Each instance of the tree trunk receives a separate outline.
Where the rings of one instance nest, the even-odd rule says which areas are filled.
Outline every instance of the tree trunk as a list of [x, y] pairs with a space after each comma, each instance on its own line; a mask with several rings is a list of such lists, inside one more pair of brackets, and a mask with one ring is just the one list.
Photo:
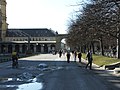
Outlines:
[[117, 51], [118, 59], [120, 59], [120, 33], [118, 36], [118, 43], [117, 41], [118, 45], [117, 47], [118, 47]]
[[91, 43], [93, 54], [95, 54], [94, 43], [95, 42], [91, 42]]
[[101, 36], [100, 43], [101, 53], [104, 57], [104, 53], [103, 42], [102, 37]]

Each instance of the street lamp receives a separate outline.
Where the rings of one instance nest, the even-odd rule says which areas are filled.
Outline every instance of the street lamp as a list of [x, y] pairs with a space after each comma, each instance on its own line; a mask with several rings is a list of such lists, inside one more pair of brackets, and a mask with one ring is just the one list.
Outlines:
[[28, 35], [28, 52], [31, 53], [30, 50], [30, 37]]
[[42, 44], [43, 52], [44, 54], [45, 50], [45, 47], [44, 46], [46, 45]]

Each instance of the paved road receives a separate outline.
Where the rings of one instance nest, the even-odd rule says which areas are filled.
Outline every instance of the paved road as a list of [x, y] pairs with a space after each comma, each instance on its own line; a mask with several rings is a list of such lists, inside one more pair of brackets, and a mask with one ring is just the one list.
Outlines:
[[[20, 59], [19, 62], [19, 68], [17, 69], [12, 69], [11, 66], [10, 62], [2, 63], [0, 66], [0, 78], [1, 76], [0, 83], [0, 90], [28, 90], [28, 88], [29, 86], [30, 87], [29, 90], [70, 90], [120, 90], [120, 77], [114, 76], [109, 72], [98, 68], [96, 66], [93, 70], [85, 69], [85, 65], [84, 63], [80, 64], [78, 62], [74, 62], [72, 56], [71, 61], [72, 62], [68, 63], [66, 62], [66, 58], [67, 57], [63, 56], [60, 58], [59, 59], [58, 55], [45, 54], [41, 54], [41, 55], [25, 58]], [[32, 81], [29, 81], [27, 82], [23, 80], [22, 81], [18, 80], [13, 80], [14, 77], [15, 78], [19, 79], [20, 75], [23, 76], [21, 75], [25, 76], [24, 73], [28, 73], [27, 74]], [[35, 82], [33, 76], [36, 78], [38, 79]], [[25, 88], [25, 84], [30, 84], [26, 86], [27, 88]], [[9, 78], [6, 80], [4, 80], [4, 78]], [[19, 86], [24, 85], [22, 88]], [[42, 64], [45, 67], [41, 67]], [[11, 78], [12, 78], [12, 80], [7, 80]], [[32, 87], [36, 87], [36, 88], [30, 88]], [[37, 86], [37, 83], [38, 84], [40, 85]], [[32, 77], [29, 76], [32, 75]], [[38, 86], [39, 88], [37, 88]], [[34, 85], [35, 83], [35, 86]]]

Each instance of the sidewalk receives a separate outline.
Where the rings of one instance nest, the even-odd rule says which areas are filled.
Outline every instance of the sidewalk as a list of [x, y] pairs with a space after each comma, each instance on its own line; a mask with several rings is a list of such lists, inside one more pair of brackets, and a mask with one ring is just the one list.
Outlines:
[[[113, 68], [113, 70], [108, 70], [103, 67], [101, 67], [93, 63], [92, 64], [92, 69], [95, 70], [103, 71], [104, 73], [108, 73], [114, 76], [119, 76], [120, 78], [120, 73], [115, 73]], [[83, 62], [86, 66], [87, 63], [87, 60], [86, 60], [82, 58], [82, 64]], [[81, 65], [79, 62], [77, 63], [80, 65]]]

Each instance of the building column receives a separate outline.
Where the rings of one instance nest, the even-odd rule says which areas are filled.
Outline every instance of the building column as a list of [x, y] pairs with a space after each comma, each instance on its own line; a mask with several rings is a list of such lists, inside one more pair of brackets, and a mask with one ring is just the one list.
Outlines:
[[19, 48], [21, 54], [22, 52], [22, 44], [20, 44], [20, 50]]
[[52, 45], [48, 44], [48, 52], [52, 51], [51, 50], [51, 46]]
[[41, 53], [44, 53], [44, 44], [42, 44], [41, 47]]
[[13, 43], [12, 48], [12, 53], [15, 49], [15, 45]]
[[8, 53], [8, 44], [4, 45], [6, 46], [6, 53]]

